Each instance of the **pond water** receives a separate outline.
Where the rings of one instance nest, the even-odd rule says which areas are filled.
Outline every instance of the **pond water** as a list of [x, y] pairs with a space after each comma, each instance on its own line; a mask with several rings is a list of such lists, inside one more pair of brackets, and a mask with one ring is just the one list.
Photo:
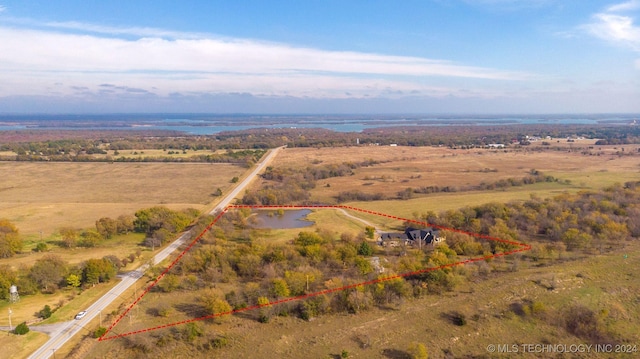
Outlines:
[[310, 226], [314, 224], [314, 221], [310, 221], [303, 219], [312, 211], [308, 209], [300, 209], [298, 210], [285, 210], [283, 214], [279, 215], [274, 211], [262, 210], [264, 211], [257, 211], [256, 217], [257, 221], [256, 228], [284, 229], [295, 228], [301, 228]]

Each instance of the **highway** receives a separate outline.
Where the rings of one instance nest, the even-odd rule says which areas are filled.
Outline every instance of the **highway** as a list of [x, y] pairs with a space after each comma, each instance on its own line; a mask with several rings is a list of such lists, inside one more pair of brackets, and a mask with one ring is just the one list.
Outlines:
[[[85, 317], [79, 320], [74, 320], [62, 323], [53, 329], [49, 330], [51, 338], [28, 358], [33, 359], [44, 359], [55, 356], [55, 351], [62, 346], [76, 334], [81, 333], [85, 334], [90, 332], [92, 328], [84, 328], [95, 318], [101, 315], [101, 312], [117, 298], [124, 299], [120, 296], [140, 279], [149, 267], [149, 264], [144, 264], [137, 269], [120, 276], [121, 281], [115, 285], [112, 289], [86, 309], [87, 313]], [[273, 159], [283, 147], [270, 150], [269, 152], [242, 181], [240, 181], [232, 191], [223, 198], [209, 214], [213, 214], [222, 210], [231, 203], [232, 200], [238, 196]], [[191, 239], [193, 234], [190, 232], [186, 232], [165, 248], [156, 254], [153, 258], [153, 264], [162, 262], [180, 247], [185, 244]], [[32, 329], [37, 331], [37, 326], [33, 326]]]

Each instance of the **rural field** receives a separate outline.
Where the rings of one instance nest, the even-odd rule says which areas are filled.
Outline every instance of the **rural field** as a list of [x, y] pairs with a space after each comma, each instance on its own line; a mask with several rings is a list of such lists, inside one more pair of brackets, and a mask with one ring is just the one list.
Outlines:
[[[121, 267], [121, 271], [132, 270], [152, 257], [151, 249], [141, 245], [145, 237], [144, 233], [131, 233], [118, 235], [92, 248], [63, 248], [58, 245], [60, 238], [59, 230], [64, 227], [71, 227], [79, 231], [94, 228], [97, 220], [104, 217], [116, 218], [121, 215], [133, 215], [137, 210], [162, 205], [174, 210], [193, 208], [203, 211], [210, 209], [219, 197], [213, 194], [220, 188], [223, 193], [232, 185], [231, 178], [242, 177], [247, 168], [230, 164], [180, 163], [154, 163], [0, 162], [0, 170], [3, 175], [0, 181], [0, 218], [7, 219], [17, 227], [24, 242], [23, 251], [12, 257], [0, 259], [0, 266], [6, 266], [24, 275], [38, 260], [51, 256], [58, 256], [69, 266], [77, 266], [88, 260], [108, 256], [124, 258], [137, 253], [136, 259]], [[14, 326], [24, 321], [35, 323], [37, 312], [47, 304], [56, 311], [43, 324], [72, 320], [74, 315], [85, 308], [111, 288], [113, 281], [80, 291], [72, 288], [63, 288], [51, 294], [23, 295], [19, 303], [12, 305], [5, 301], [0, 302], [0, 325], [8, 326], [7, 310], [11, 306]], [[24, 357], [44, 342], [46, 336], [41, 333], [32, 332], [27, 336], [12, 339], [10, 347], [15, 349], [16, 357]], [[31, 250], [40, 242], [47, 243], [48, 250], [37, 252]]]
[[175, 163], [87, 163], [65, 162], [54, 163], [40, 162], [1, 162], [0, 167], [3, 177], [0, 181], [0, 218], [6, 218], [15, 224], [26, 239], [39, 240], [41, 233], [44, 239], [54, 235], [60, 227], [91, 228], [99, 218], [131, 214], [139, 209], [159, 205], [167, 206], [172, 209], [195, 208], [204, 211], [215, 198], [212, 194], [219, 188], [223, 191], [231, 185], [230, 181], [233, 177], [242, 175], [246, 169], [239, 166], [227, 164]]
[[[353, 176], [334, 177], [318, 180], [315, 188], [311, 190], [311, 201], [322, 203], [335, 203], [335, 197], [341, 192], [381, 193], [386, 196], [395, 196], [398, 192], [410, 187], [417, 188], [425, 186], [454, 187], [458, 189], [509, 179], [519, 179], [528, 175], [532, 169], [557, 178], [558, 182], [542, 183], [507, 188], [501, 191], [482, 191], [478, 193], [434, 193], [427, 195], [415, 195], [425, 200], [411, 203], [433, 206], [432, 211], [444, 206], [448, 209], [464, 206], [467, 196], [471, 196], [470, 204], [481, 204], [492, 200], [501, 201], [526, 199], [531, 192], [546, 198], [565, 191], [576, 191], [584, 189], [598, 189], [616, 183], [622, 183], [640, 178], [640, 154], [638, 145], [617, 146], [592, 146], [592, 141], [579, 142], [544, 149], [539, 145], [514, 149], [452, 149], [441, 147], [407, 147], [371, 146], [328, 148], [292, 148], [281, 152], [274, 167], [316, 167], [347, 162], [356, 163], [372, 161], [372, 166], [355, 168]], [[411, 210], [409, 204], [403, 211]]]

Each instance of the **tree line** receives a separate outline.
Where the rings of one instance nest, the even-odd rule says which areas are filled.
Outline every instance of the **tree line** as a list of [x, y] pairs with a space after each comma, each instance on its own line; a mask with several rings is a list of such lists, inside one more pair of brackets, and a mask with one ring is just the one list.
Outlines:
[[[491, 143], [526, 143], [528, 135], [558, 138], [577, 136], [600, 139], [597, 145], [612, 144], [640, 144], [640, 126], [588, 125], [557, 125], [536, 124], [532, 125], [487, 126], [402, 126], [367, 129], [360, 133], [338, 132], [325, 129], [289, 129], [253, 129], [220, 133], [215, 135], [201, 136], [162, 132], [137, 134], [132, 132], [92, 131], [81, 137], [74, 133], [58, 133], [59, 139], [44, 139], [25, 130], [25, 136], [20, 136], [20, 132], [1, 139], [0, 151], [12, 151], [18, 153], [22, 160], [36, 160], [43, 157], [58, 158], [57, 160], [88, 160], [91, 154], [125, 150], [156, 149], [187, 152], [185, 151], [228, 149], [246, 149], [263, 150], [285, 145], [289, 147], [331, 147], [356, 145], [358, 140], [361, 145], [388, 145], [392, 143], [405, 146], [440, 146], [472, 148], [485, 146]], [[211, 161], [232, 161], [231, 157], [223, 159], [212, 157]], [[166, 160], [172, 160], [170, 156], [166, 156]]]
[[[0, 299], [7, 299], [10, 285], [17, 285], [20, 295], [30, 295], [38, 293], [53, 293], [62, 288], [79, 288], [109, 281], [114, 278], [118, 270], [141, 256], [141, 250], [121, 258], [111, 255], [96, 259], [90, 259], [77, 265], [71, 265], [58, 255], [47, 253], [30, 267], [12, 268], [9, 264], [0, 265]], [[57, 243], [63, 248], [86, 247], [95, 247], [119, 235], [134, 231], [146, 234], [145, 239], [140, 246], [158, 247], [173, 239], [177, 234], [183, 231], [200, 215], [199, 211], [192, 209], [174, 211], [161, 206], [138, 210], [133, 216], [122, 215], [115, 219], [104, 217], [96, 221], [95, 229], [77, 230], [69, 227], [60, 229], [61, 240]], [[22, 250], [22, 242], [19, 237], [17, 228], [7, 220], [0, 220], [0, 240], [19, 241], [20, 247], [9, 253], [14, 255]], [[42, 242], [35, 247], [34, 251], [46, 252], [50, 249]]]

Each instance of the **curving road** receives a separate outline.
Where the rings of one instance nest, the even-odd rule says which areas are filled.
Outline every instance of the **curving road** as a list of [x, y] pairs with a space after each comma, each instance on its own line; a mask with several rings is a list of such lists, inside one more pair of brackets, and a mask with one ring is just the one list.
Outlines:
[[[84, 318], [80, 319], [48, 326], [39, 331], [50, 333], [50, 339], [29, 357], [31, 359], [45, 359], [55, 355], [55, 350], [61, 347], [71, 338], [80, 332], [87, 333], [91, 330], [84, 327], [89, 323], [117, 298], [119, 297], [139, 279], [149, 267], [147, 263], [134, 270], [119, 277], [123, 279], [118, 283], [108, 292], [87, 308], [87, 314]], [[241, 182], [221, 201], [209, 213], [209, 215], [222, 210], [232, 202], [250, 183], [273, 159], [283, 147], [279, 147], [271, 150]], [[192, 236], [192, 232], [186, 232], [169, 245], [159, 252], [153, 258], [153, 263], [159, 263], [164, 260], [181, 246], [189, 241]], [[37, 326], [32, 326], [32, 330], [39, 330]]]

